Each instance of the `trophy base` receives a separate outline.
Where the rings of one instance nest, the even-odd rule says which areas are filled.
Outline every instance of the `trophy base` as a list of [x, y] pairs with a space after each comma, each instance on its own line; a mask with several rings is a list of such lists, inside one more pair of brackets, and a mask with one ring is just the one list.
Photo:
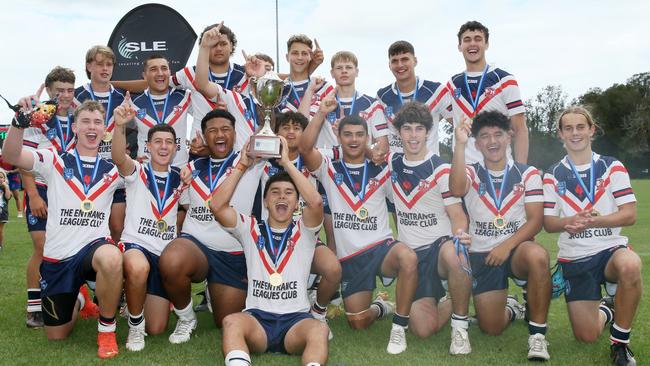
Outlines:
[[252, 135], [250, 139], [249, 150], [249, 155], [250, 155], [256, 158], [262, 158], [266, 159], [273, 158], [279, 158], [282, 156], [280, 155], [281, 141], [278, 136]]

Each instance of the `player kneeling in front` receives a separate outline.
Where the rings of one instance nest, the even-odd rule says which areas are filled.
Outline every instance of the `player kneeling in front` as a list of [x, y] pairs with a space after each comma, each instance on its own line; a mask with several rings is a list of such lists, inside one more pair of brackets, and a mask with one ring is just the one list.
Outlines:
[[[577, 340], [585, 342], [596, 342], [606, 325], [610, 323], [611, 356], [615, 365], [637, 365], [628, 345], [632, 323], [642, 294], [641, 261], [638, 255], [628, 248], [628, 238], [620, 235], [621, 227], [634, 225], [636, 218], [636, 199], [631, 187], [629, 176], [623, 164], [615, 158], [599, 155], [591, 150], [591, 141], [594, 136], [596, 125], [588, 111], [581, 107], [570, 107], [562, 113], [558, 121], [558, 133], [567, 152], [567, 156], [550, 168], [544, 177], [544, 226], [547, 232], [560, 232], [558, 259], [566, 284], [565, 297], [572, 329]], [[613, 297], [601, 299], [601, 287], [604, 283], [609, 295]]]
[[[508, 277], [513, 278], [517, 284], [527, 284], [529, 319], [528, 360], [546, 360], [550, 359], [545, 338], [547, 317], [551, 294], [551, 287], [548, 252], [532, 239], [541, 229], [543, 218], [543, 196], [541, 174], [536, 168], [511, 161], [507, 156], [507, 149], [511, 142], [511, 126], [508, 116], [492, 111], [479, 114], [470, 125], [465, 119], [455, 131], [456, 144], [454, 148], [450, 180], [450, 190], [455, 196], [464, 198], [470, 221], [469, 230], [472, 240], [469, 257], [474, 280], [473, 296], [480, 329], [490, 335], [499, 335], [512, 320], [524, 318], [525, 309], [513, 297], [507, 297]], [[482, 154], [482, 161], [469, 165], [465, 161], [465, 148], [471, 133], [476, 139], [476, 147]]]
[[87, 101], [76, 109], [72, 129], [78, 141], [74, 150], [57, 153], [49, 149], [29, 151], [22, 148], [23, 129], [16, 124], [10, 130], [3, 147], [3, 154], [6, 161], [22, 169], [40, 174], [48, 184], [48, 216], [53, 219], [47, 222], [43, 261], [40, 268], [42, 303], [46, 336], [53, 341], [66, 338], [73, 329], [79, 309], [83, 306], [83, 296], [79, 295], [79, 288], [87, 280], [96, 281], [96, 293], [99, 300], [98, 345], [98, 355], [101, 359], [114, 357], [119, 353], [115, 337], [116, 322], [115, 315], [122, 289], [122, 255], [119, 249], [110, 241], [108, 223], [113, 195], [119, 184], [118, 172], [114, 164], [98, 156], [98, 147], [104, 132], [104, 110], [99, 102]]
[[125, 290], [128, 309], [129, 332], [125, 347], [132, 351], [141, 351], [145, 346], [145, 335], [163, 333], [167, 326], [170, 310], [168, 297], [163, 287], [158, 264], [161, 252], [176, 235], [176, 216], [182, 185], [178, 168], [170, 167], [176, 148], [176, 136], [174, 128], [165, 124], [154, 125], [148, 132], [147, 147], [152, 160], [146, 164], [133, 160], [125, 153], [126, 145], [125, 126], [134, 119], [136, 111], [131, 108], [128, 92], [126, 102], [115, 109], [115, 133], [112, 140], [112, 157], [125, 181], [128, 203], [126, 209], [126, 218], [121, 238], [125, 248], [124, 261]]
[[[245, 312], [231, 314], [224, 318], [222, 346], [227, 366], [251, 365], [249, 352], [285, 352], [291, 354], [302, 354], [302, 365], [323, 365], [327, 362], [329, 329], [326, 324], [312, 317], [307, 293], [310, 268], [317, 240], [317, 235], [323, 221], [323, 205], [322, 198], [313, 185], [294, 165], [289, 158], [286, 140], [281, 136], [282, 146], [280, 164], [285, 171], [269, 178], [263, 193], [264, 203], [268, 211], [268, 219], [258, 222], [254, 217], [243, 215], [230, 206], [230, 200], [241, 177], [252, 163], [245, 153], [221, 187], [218, 194], [212, 197], [210, 207], [217, 221], [241, 243], [246, 260], [248, 280]], [[293, 214], [299, 203], [299, 194], [303, 198], [305, 205], [300, 219], [293, 221]]]

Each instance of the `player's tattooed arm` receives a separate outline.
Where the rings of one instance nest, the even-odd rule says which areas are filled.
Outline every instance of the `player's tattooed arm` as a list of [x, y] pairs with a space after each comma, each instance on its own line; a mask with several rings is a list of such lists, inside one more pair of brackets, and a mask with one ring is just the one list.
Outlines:
[[450, 192], [456, 197], [463, 197], [468, 192], [470, 184], [466, 172], [465, 148], [471, 134], [470, 123], [464, 115], [458, 127], [454, 129], [456, 143], [455, 144], [452, 159], [449, 181]]

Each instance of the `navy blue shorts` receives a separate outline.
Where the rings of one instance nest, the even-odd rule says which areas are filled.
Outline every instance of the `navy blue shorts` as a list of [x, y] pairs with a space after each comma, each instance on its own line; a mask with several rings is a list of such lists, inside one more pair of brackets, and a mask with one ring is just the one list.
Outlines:
[[[29, 195], [26, 194], [25, 197], [25, 215], [27, 223], [28, 232], [39, 231], [46, 231], [47, 218], [40, 218], [33, 216], [30, 209], [30, 204]], [[37, 184], [36, 187], [39, 195], [45, 202], [47, 205], [47, 186], [39, 184]]]
[[359, 253], [340, 261], [342, 269], [342, 277], [341, 288], [343, 299], [358, 292], [367, 291], [373, 291], [376, 287], [376, 276], [380, 277], [385, 286], [390, 285], [394, 279], [390, 278], [383, 278], [381, 272], [381, 266], [385, 257], [396, 241], [392, 239], [387, 239], [374, 244]]
[[21, 177], [19, 173], [7, 173], [7, 178], [10, 190], [12, 191], [17, 190], [23, 190]]
[[210, 249], [193, 236], [186, 233], [181, 233], [178, 237], [187, 239], [191, 241], [201, 249], [208, 261], [209, 268], [207, 278], [208, 283], [217, 283], [244, 290], [247, 290], [248, 283], [247, 276], [247, 268], [244, 254], [217, 251]]
[[490, 266], [485, 263], [485, 259], [489, 254], [489, 252], [481, 253], [469, 253], [473, 279], [473, 284], [472, 295], [478, 295], [487, 291], [503, 290], [508, 288], [508, 279], [509, 277], [519, 281], [526, 281], [521, 279], [516, 278], [511, 267], [511, 261], [516, 249], [510, 252], [510, 255], [507, 260], [499, 266]]
[[313, 319], [313, 317], [310, 313], [304, 312], [281, 314], [277, 314], [264, 311], [257, 309], [249, 309], [244, 311], [254, 317], [263, 328], [267, 337], [267, 352], [280, 353], [287, 353], [284, 344], [284, 340], [287, 333], [295, 324], [305, 319]]
[[147, 284], [146, 293], [161, 297], [165, 299], [170, 299], [164, 289], [159, 268], [159, 256], [150, 252], [146, 249], [135, 243], [125, 242], [124, 244], [125, 252], [130, 249], [137, 250], [143, 253], [149, 264], [149, 271], [147, 279]]
[[444, 296], [446, 292], [442, 284], [440, 276], [438, 274], [438, 259], [441, 245], [451, 239], [447, 236], [443, 236], [431, 244], [415, 249], [418, 260], [418, 283], [415, 295], [413, 301], [426, 297], [433, 297], [437, 301]]
[[126, 194], [125, 189], [118, 189], [114, 192], [112, 204], [119, 203], [126, 203]]
[[565, 298], [566, 302], [585, 300], [591, 300], [596, 301], [602, 299], [601, 286], [606, 283], [605, 272], [606, 266], [614, 252], [620, 249], [627, 248], [625, 245], [620, 245], [602, 251], [594, 255], [587, 257], [571, 261], [558, 261], [562, 269], [566, 287], [565, 292]]
[[45, 325], [52, 326], [61, 325], [67, 323], [71, 320], [79, 289], [86, 281], [96, 281], [96, 273], [92, 267], [92, 260], [95, 252], [101, 245], [113, 245], [106, 238], [100, 238], [91, 242], [73, 256], [62, 261], [54, 262], [43, 260], [40, 266], [40, 270], [41, 278], [40, 282], [43, 313]]

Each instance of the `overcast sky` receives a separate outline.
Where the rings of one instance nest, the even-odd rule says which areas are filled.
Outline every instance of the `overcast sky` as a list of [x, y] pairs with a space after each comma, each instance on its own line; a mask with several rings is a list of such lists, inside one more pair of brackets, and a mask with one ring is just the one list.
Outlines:
[[[279, 0], [280, 71], [286, 72], [286, 39], [295, 32], [317, 37], [327, 59], [315, 74], [329, 77], [329, 59], [336, 51], [347, 50], [355, 52], [360, 60], [359, 90], [374, 96], [377, 90], [392, 81], [387, 60], [387, 46], [395, 40], [404, 39], [414, 44], [418, 61], [416, 72], [421, 78], [444, 82], [452, 75], [465, 69], [462, 57], [457, 50], [456, 30], [467, 20], [479, 20], [490, 29], [490, 47], [487, 53], [488, 62], [495, 64], [517, 76], [524, 100], [533, 97], [543, 86], [560, 84], [572, 99], [593, 87], [607, 88], [615, 83], [622, 83], [633, 74], [650, 71], [650, 26], [647, 17], [650, 12], [650, 1], [458, 1], [360, 0], [291, 1]], [[105, 44], [118, 20], [135, 6], [146, 2], [121, 0], [109, 1], [54, 0], [33, 1], [4, 1], [0, 15], [0, 93], [14, 102], [20, 97], [34, 92], [52, 67], [59, 65], [75, 69], [78, 85], [87, 82], [84, 71], [85, 52], [92, 45]], [[173, 7], [182, 14], [198, 33], [207, 25], [223, 20], [236, 33], [239, 43], [233, 61], [241, 63], [241, 48], [250, 53], [263, 52], [275, 57], [275, 0], [222, 1], [159, 1]], [[3, 124], [10, 119], [11, 112], [2, 104], [0, 114]], [[196, 46], [189, 62], [195, 64]]]

